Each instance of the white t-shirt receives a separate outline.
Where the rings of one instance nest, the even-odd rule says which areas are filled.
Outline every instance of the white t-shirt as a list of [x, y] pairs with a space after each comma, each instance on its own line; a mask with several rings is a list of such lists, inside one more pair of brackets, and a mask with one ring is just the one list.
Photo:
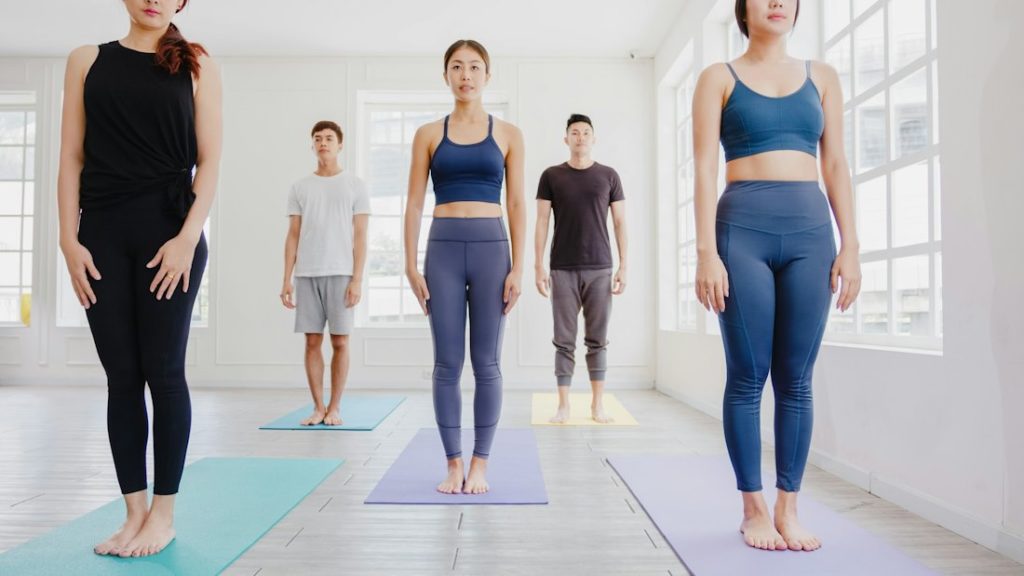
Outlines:
[[299, 277], [345, 275], [353, 275], [353, 217], [358, 214], [370, 214], [370, 205], [366, 184], [346, 169], [335, 176], [325, 177], [312, 174], [299, 180], [292, 185], [288, 199], [288, 216], [301, 215], [301, 227], [294, 276]]

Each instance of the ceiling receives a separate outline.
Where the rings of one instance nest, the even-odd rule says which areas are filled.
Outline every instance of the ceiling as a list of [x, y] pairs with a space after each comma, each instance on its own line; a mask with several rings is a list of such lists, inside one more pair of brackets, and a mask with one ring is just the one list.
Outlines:
[[[493, 54], [525, 57], [600, 58], [652, 57], [686, 2], [680, 0], [364, 0], [193, 0], [175, 20], [187, 38], [202, 42], [214, 56], [240, 56], [438, 55], [454, 40], [465, 37], [480, 40]], [[63, 56], [78, 45], [99, 43], [126, 35], [129, 21], [121, 0], [63, 0], [53, 1], [0, 0], [0, 56]]]

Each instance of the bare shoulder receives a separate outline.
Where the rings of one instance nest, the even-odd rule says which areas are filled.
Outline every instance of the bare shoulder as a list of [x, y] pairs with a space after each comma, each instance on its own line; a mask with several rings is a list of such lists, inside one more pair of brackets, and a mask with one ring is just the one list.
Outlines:
[[818, 87], [823, 97], [829, 92], [833, 90], [840, 90], [840, 82], [838, 73], [832, 65], [821, 61], [811, 60], [811, 70], [810, 74], [812, 82]]
[[415, 134], [415, 140], [425, 140], [429, 142], [433, 142], [441, 139], [443, 132], [443, 118], [422, 125], [418, 128]]
[[99, 47], [95, 45], [84, 45], [78, 47], [71, 51], [68, 57], [67, 62], [68, 71], [77, 73], [84, 77], [85, 73], [89, 70], [97, 58], [99, 53]]
[[506, 142], [522, 142], [523, 137], [520, 129], [515, 125], [510, 122], [500, 119], [494, 117], [494, 131], [496, 135], [500, 135]]
[[729, 71], [725, 62], [719, 62], [707, 66], [701, 73], [698, 78], [698, 84], [711, 87], [717, 86], [724, 88], [728, 86], [732, 79], [732, 75]]

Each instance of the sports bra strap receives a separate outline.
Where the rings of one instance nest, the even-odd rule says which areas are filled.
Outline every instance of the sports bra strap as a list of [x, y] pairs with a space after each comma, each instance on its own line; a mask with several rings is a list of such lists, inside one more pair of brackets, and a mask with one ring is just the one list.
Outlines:
[[806, 73], [808, 80], [811, 76], [811, 61], [807, 59], [806, 64]]
[[448, 131], [449, 115], [446, 115], [444, 119], [444, 128], [443, 135], [444, 139], [448, 139]]
[[725, 64], [736, 81], [740, 81], [737, 74], [731, 64], [727, 62]]
[[488, 137], [492, 137], [493, 133], [493, 116], [489, 114], [488, 117], [489, 124], [488, 129]]

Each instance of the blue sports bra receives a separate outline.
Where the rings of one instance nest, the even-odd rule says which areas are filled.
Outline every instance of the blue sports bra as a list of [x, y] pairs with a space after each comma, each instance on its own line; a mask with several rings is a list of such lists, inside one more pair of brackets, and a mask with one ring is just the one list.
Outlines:
[[459, 201], [476, 201], [500, 204], [500, 198], [505, 166], [504, 156], [493, 136], [493, 117], [488, 117], [488, 135], [484, 140], [473, 144], [457, 144], [448, 139], [448, 128], [449, 116], [444, 118], [444, 134], [430, 161], [430, 170], [435, 196], [435, 205]]
[[824, 131], [824, 116], [819, 93], [810, 76], [810, 61], [806, 62], [807, 77], [803, 85], [794, 93], [780, 97], [768, 97], [752, 90], [740, 80], [732, 66], [726, 63], [735, 80], [735, 86], [722, 111], [720, 129], [720, 140], [724, 149], [726, 161], [775, 150], [794, 150], [804, 152], [816, 157], [818, 143]]

